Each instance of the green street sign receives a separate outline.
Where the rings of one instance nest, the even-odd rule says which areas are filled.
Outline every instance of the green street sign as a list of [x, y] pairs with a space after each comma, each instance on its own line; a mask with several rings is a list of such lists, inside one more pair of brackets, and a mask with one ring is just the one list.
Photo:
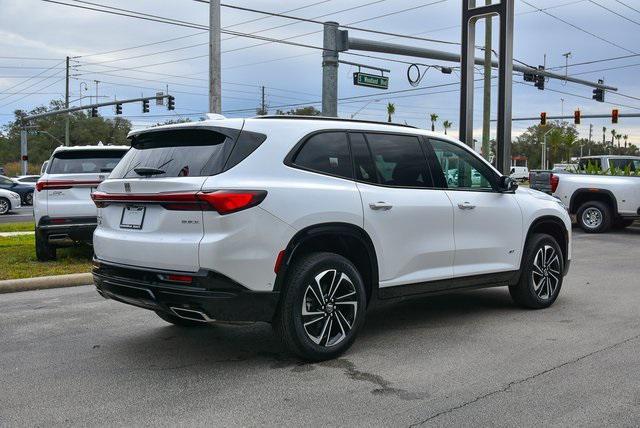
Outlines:
[[356, 72], [354, 75], [354, 85], [361, 86], [376, 88], [381, 89], [388, 89], [389, 78], [385, 76], [366, 74], [367, 73]]

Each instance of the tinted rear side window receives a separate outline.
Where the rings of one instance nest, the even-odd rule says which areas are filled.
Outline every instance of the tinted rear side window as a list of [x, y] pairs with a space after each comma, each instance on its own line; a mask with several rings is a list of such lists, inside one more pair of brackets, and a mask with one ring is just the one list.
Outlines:
[[89, 173], [100, 173], [111, 172], [116, 166], [126, 152], [125, 150], [74, 150], [72, 151], [66, 151], [55, 153], [50, 163], [48, 170], [48, 174], [66, 174]]
[[297, 166], [314, 171], [327, 174], [351, 179], [353, 175], [353, 170], [346, 133], [340, 132], [327, 132], [312, 136], [307, 140], [294, 158], [293, 163]]
[[222, 172], [237, 137], [238, 130], [229, 130], [229, 135], [214, 130], [204, 129], [178, 129], [174, 130], [152, 131], [132, 136], [132, 147], [119, 165], [113, 171], [110, 178], [138, 178], [143, 177], [136, 172], [145, 168], [160, 170], [157, 174], [145, 174], [144, 177], [162, 178], [171, 177], [204, 176], [214, 175]]
[[366, 134], [367, 138], [381, 184], [400, 187], [433, 187], [432, 179], [427, 168], [427, 160], [417, 137], [409, 136], [385, 134]]

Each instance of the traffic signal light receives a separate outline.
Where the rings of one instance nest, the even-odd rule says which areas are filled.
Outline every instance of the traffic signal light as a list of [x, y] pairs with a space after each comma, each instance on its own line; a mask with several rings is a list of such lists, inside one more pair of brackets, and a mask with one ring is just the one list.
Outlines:
[[[604, 102], [604, 90], [600, 88], [597, 88], [593, 90], [593, 94], [592, 99], [593, 99], [599, 102]], [[604, 82], [601, 78], [600, 80], [599, 78], [598, 83], [603, 84]]]
[[541, 120], [540, 124], [543, 126], [545, 126], [547, 121], [547, 116], [546, 112], [542, 112], [540, 115], [540, 120]]
[[98, 109], [96, 107], [92, 107], [90, 110], [90, 117], [97, 117], [98, 115]]
[[617, 124], [618, 122], [619, 114], [619, 110], [617, 109], [613, 109], [612, 112], [612, 122], [613, 124]]
[[149, 100], [143, 100], [143, 102], [142, 107], [143, 105], [142, 112], [144, 113], [148, 113], [150, 111], [149, 108]]
[[122, 113], [122, 104], [116, 104], [115, 109], [115, 114], [117, 115], [121, 115]]
[[574, 124], [579, 125], [581, 121], [581, 114], [580, 110], [575, 110], [574, 113]]
[[168, 96], [167, 105], [168, 110], [175, 110], [175, 98], [172, 96]]
[[[535, 80], [534, 86], [538, 88], [540, 90], [544, 90], [545, 84], [545, 76], [543, 75], [536, 74], [534, 78]], [[538, 68], [539, 70], [544, 71], [544, 66], [540, 65]]]

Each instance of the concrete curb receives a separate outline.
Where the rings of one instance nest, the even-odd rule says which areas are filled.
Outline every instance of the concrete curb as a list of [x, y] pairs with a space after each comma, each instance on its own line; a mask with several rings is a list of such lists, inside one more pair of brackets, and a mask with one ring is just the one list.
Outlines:
[[91, 273], [81, 273], [79, 274], [74, 274], [50, 276], [38, 277], [21, 279], [7, 280], [0, 281], [0, 294], [34, 290], [69, 287], [93, 284], [93, 278]]

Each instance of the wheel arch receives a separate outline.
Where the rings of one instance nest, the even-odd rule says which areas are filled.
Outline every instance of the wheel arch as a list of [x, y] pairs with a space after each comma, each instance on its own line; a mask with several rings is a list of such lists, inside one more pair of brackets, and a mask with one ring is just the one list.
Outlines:
[[290, 241], [285, 250], [281, 265], [277, 273], [274, 287], [274, 291], [283, 291], [288, 271], [293, 262], [302, 255], [318, 251], [326, 251], [338, 254], [346, 258], [354, 264], [363, 277], [367, 294], [367, 301], [370, 302], [375, 296], [379, 280], [378, 275], [378, 265], [376, 252], [372, 240], [364, 229], [354, 224], [337, 222], [312, 225], [297, 232]]
[[[569, 248], [569, 233], [562, 219], [554, 216], [542, 216], [533, 221], [529, 227], [525, 240], [523, 249], [526, 249], [532, 236], [538, 233], [543, 233], [552, 236], [558, 243], [562, 252], [565, 269], [568, 264]], [[524, 250], [523, 252], [520, 265], [522, 269], [526, 255]]]
[[569, 212], [572, 214], [576, 214], [580, 206], [586, 202], [593, 201], [600, 201], [609, 205], [615, 217], [618, 213], [618, 206], [616, 196], [610, 191], [605, 189], [593, 188], [582, 188], [576, 190], [571, 197], [569, 207]]

